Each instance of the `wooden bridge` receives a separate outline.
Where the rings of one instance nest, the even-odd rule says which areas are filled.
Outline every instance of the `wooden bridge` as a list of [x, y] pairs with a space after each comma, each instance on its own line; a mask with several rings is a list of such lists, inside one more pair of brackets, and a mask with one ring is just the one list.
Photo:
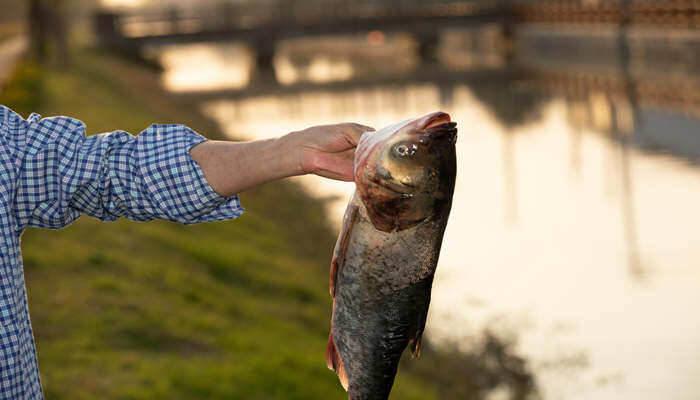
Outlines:
[[345, 1], [336, 0], [299, 2], [292, 0], [286, 0], [271, 6], [269, 2], [260, 1], [258, 6], [251, 3], [240, 5], [227, 3], [214, 7], [181, 8], [141, 10], [131, 13], [100, 12], [96, 16], [96, 32], [101, 45], [122, 50], [134, 50], [150, 44], [161, 44], [237, 40], [247, 42], [257, 52], [257, 64], [260, 69], [271, 69], [275, 43], [281, 39], [300, 36], [369, 32], [373, 30], [392, 31], [406, 31], [415, 35], [418, 42], [420, 55], [424, 60], [433, 61], [439, 40], [439, 28], [453, 26], [493, 23], [505, 24], [510, 16], [507, 0], [477, 1], [391, 0], [382, 2], [365, 0]]
[[244, 3], [227, 2], [216, 6], [140, 9], [126, 12], [102, 11], [95, 15], [95, 26], [98, 39], [102, 46], [129, 52], [138, 52], [143, 46], [177, 43], [223, 41], [234, 40], [246, 42], [255, 50], [258, 71], [271, 71], [276, 42], [289, 37], [368, 32], [373, 30], [410, 32], [416, 37], [420, 57], [426, 63], [436, 62], [441, 29], [452, 26], [460, 27], [487, 24], [500, 24], [506, 38], [512, 37], [515, 24], [530, 23], [567, 24], [574, 25], [597, 24], [628, 26], [648, 26], [696, 29], [700, 27], [700, 0], [603, 0], [595, 1], [573, 0], [301, 0], [257, 0]]
[[700, 0], [600, 0], [596, 1], [566, 0], [535, 0], [526, 3], [522, 3], [512, 9], [516, 21], [534, 23], [539, 22], [565, 24], [619, 24], [624, 23], [639, 26], [649, 26], [679, 28], [700, 28]]

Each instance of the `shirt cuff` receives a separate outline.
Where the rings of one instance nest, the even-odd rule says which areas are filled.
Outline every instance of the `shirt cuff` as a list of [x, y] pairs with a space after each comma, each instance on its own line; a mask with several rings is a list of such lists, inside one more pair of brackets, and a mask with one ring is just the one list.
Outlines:
[[[202, 211], [191, 220], [182, 222], [188, 224], [204, 222], [210, 222], [227, 220], [236, 218], [243, 214], [244, 210], [239, 200], [238, 195], [234, 195], [230, 197], [223, 197], [215, 191], [213, 189], [206, 179], [201, 168], [197, 162], [190, 157], [193, 169], [196, 176], [195, 182], [198, 187], [197, 191], [202, 194], [201, 199], [203, 206]], [[200, 138], [194, 139], [192, 145], [187, 148], [188, 153], [191, 148], [200, 143], [207, 140], [195, 133]]]
[[[162, 210], [169, 215], [168, 219], [187, 225], [196, 223], [228, 220], [237, 218], [244, 212], [237, 195], [226, 198], [215, 192], [206, 179], [200, 166], [189, 154], [190, 149], [207, 139], [183, 125], [153, 125], [146, 131], [147, 135], [138, 135], [142, 141], [141, 145], [149, 150], [142, 153], [148, 154], [143, 173], [146, 178], [147, 188]], [[152, 142], [158, 143], [155, 147]]]

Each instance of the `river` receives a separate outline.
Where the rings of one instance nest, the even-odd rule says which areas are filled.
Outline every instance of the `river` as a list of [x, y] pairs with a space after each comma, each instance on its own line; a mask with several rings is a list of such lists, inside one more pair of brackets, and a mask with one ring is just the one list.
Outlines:
[[[614, 32], [579, 32], [577, 37], [596, 36], [598, 47], [586, 53], [586, 45], [576, 54], [591, 54], [606, 49], [599, 63], [589, 56], [557, 58], [557, 46], [543, 47], [552, 57], [541, 54], [543, 46], [528, 46], [543, 35], [537, 27], [521, 31], [521, 48], [515, 63], [529, 71], [525, 76], [512, 71], [513, 61], [498, 50], [498, 39], [491, 30], [445, 32], [440, 53], [446, 75], [458, 74], [448, 81], [410, 80], [424, 69], [415, 57], [415, 45], [409, 36], [376, 32], [365, 35], [291, 40], [279, 44], [276, 61], [277, 80], [283, 85], [345, 81], [349, 84], [321, 89], [280, 90], [204, 102], [202, 110], [217, 120], [230, 137], [249, 139], [273, 137], [316, 124], [354, 121], [378, 127], [437, 110], [447, 111], [458, 124], [458, 174], [454, 202], [435, 281], [426, 337], [433, 343], [456, 342], [466, 349], [486, 331], [517, 341], [517, 351], [528, 360], [536, 375], [538, 387], [544, 399], [699, 399], [700, 393], [700, 237], [700, 114], [693, 96], [680, 93], [700, 81], [697, 33], [681, 32], [675, 40], [695, 51], [695, 57], [650, 61], [644, 40], [664, 33], [632, 32], [628, 37], [631, 59], [620, 59]], [[181, 45], [151, 50], [164, 66], [163, 85], [175, 92], [245, 88], [254, 82], [253, 55], [242, 43]], [[353, 183], [331, 182], [315, 177], [294, 178], [315, 196], [330, 197], [330, 218], [338, 225]], [[471, 71], [504, 69], [504, 77], [470, 81]], [[353, 85], [354, 80], [376, 76], [373, 84]], [[405, 74], [409, 77], [398, 84], [391, 79]]]

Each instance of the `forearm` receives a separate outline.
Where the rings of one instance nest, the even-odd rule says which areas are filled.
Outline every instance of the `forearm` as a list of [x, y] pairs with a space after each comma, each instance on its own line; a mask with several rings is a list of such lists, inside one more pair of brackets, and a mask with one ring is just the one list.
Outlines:
[[352, 123], [339, 124], [310, 127], [301, 131], [296, 131], [275, 139], [245, 142], [210, 141], [201, 143], [190, 150], [190, 155], [200, 166], [204, 175], [212, 189], [225, 198], [254, 187], [274, 180], [296, 175], [311, 173], [327, 178], [348, 181], [353, 181], [353, 160], [355, 146], [363, 132], [374, 130], [370, 127]]
[[228, 197], [259, 185], [275, 180], [303, 173], [300, 163], [299, 154], [292, 145], [288, 143], [286, 137], [281, 138], [246, 142], [212, 141], [203, 142], [193, 147], [190, 151], [191, 157], [198, 163], [211, 187], [222, 196]]

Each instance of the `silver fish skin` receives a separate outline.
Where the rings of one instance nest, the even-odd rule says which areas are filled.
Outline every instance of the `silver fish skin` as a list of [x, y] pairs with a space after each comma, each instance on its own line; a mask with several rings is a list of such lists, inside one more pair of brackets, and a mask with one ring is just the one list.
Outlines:
[[456, 171], [455, 143], [456, 139], [455, 124], [446, 113], [436, 112], [413, 120], [409, 120], [363, 136], [356, 151], [355, 164], [356, 191], [347, 208], [331, 265], [330, 291], [333, 298], [333, 311], [327, 353], [327, 366], [336, 372], [350, 400], [385, 400], [389, 397], [402, 353], [409, 346], [413, 355], [418, 356], [430, 300], [432, 282], [451, 205]]

